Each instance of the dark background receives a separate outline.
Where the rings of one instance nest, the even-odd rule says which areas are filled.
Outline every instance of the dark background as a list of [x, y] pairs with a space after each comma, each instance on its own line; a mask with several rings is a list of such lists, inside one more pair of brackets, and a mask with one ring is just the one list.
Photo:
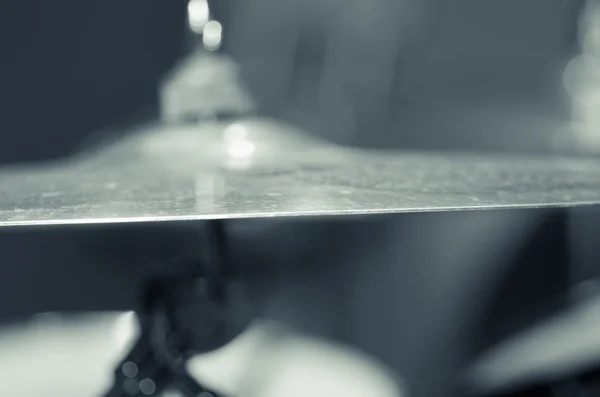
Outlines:
[[93, 2], [69, 0], [49, 1], [37, 0], [31, 1], [3, 0], [0, 5], [0, 163], [41, 160], [62, 156], [76, 149], [91, 132], [126, 120], [156, 106], [158, 78], [182, 55], [186, 16], [186, 2], [179, 0], [167, 1], [145, 0]]

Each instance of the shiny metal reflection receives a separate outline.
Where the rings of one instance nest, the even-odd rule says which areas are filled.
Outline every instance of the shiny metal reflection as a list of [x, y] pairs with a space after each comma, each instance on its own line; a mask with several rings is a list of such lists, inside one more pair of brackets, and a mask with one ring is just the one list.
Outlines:
[[152, 395], [155, 393], [156, 389], [156, 385], [154, 381], [148, 378], [144, 378], [146, 379], [142, 379], [139, 383], [139, 390], [145, 395]]
[[212, 51], [217, 49], [220, 47], [222, 40], [222, 34], [223, 30], [222, 25], [217, 21], [213, 20], [206, 23], [203, 28], [202, 32], [203, 34], [202, 38], [204, 47], [207, 49]]
[[241, 159], [250, 157], [255, 151], [255, 145], [248, 137], [248, 132], [246, 127], [240, 123], [235, 123], [226, 127], [223, 132], [224, 139], [227, 147], [227, 153], [234, 158]]
[[188, 4], [188, 21], [190, 28], [194, 33], [199, 34], [203, 33], [203, 30], [210, 18], [210, 14], [209, 5], [207, 0], [190, 0]]
[[125, 363], [124, 363], [121, 369], [124, 376], [125, 376], [129, 378], [134, 378], [138, 373], [138, 369], [137, 365], [133, 362], [127, 362]]

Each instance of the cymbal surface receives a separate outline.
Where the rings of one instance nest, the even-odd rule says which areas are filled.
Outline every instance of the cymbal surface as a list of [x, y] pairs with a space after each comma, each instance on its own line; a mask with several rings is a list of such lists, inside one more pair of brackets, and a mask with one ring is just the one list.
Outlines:
[[564, 207], [600, 205], [600, 161], [589, 159], [495, 155], [454, 154], [363, 150], [337, 146], [304, 136], [287, 126], [266, 120], [247, 120], [234, 123], [219, 123], [190, 126], [149, 126], [101, 149], [58, 162], [32, 166], [0, 169], [0, 226], [15, 226], [170, 221], [328, 215], [340, 215], [518, 208]]

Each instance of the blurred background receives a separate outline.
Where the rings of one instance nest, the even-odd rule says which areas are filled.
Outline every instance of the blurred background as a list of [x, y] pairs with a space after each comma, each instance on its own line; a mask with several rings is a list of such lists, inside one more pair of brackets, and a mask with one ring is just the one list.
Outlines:
[[[540, 152], [590, 149], [594, 134], [569, 131], [565, 123], [573, 119], [587, 124], [594, 97], [590, 89], [596, 79], [594, 63], [597, 52], [597, 6], [594, 1], [560, 0], [548, 4], [542, 0], [487, 2], [463, 0], [456, 4], [433, 0], [378, 0], [374, 2], [303, 1], [230, 0], [211, 3], [209, 17], [223, 27], [217, 50], [231, 55], [240, 66], [244, 82], [256, 99], [260, 113], [293, 120], [310, 131], [339, 142], [361, 146], [448, 149], [477, 149]], [[189, 28], [187, 0], [165, 2], [136, 0], [95, 5], [67, 0], [56, 2], [22, 2], [6, 0], [2, 6], [2, 130], [12, 132], [3, 134], [0, 156], [2, 162], [51, 158], [71, 152], [94, 131], [128, 121], [157, 109], [159, 84], [171, 68], [192, 50], [190, 31], [204, 29], [201, 3], [190, 3], [196, 27]], [[573, 102], [588, 110], [573, 110]]]
[[[158, 119], [166, 125], [256, 115], [283, 120], [314, 135], [340, 144], [368, 148], [593, 156], [600, 153], [600, 2], [593, 0], [369, 0], [129, 0], [81, 1], [3, 0], [0, 11], [0, 165], [48, 161], [70, 155], [99, 142], [126, 134], [129, 126]], [[420, 214], [353, 220], [285, 221], [229, 224], [233, 251], [248, 274], [254, 303], [263, 317], [294, 329], [293, 338], [311, 334], [311, 346], [324, 338], [367, 355], [390, 380], [369, 382], [368, 390], [383, 390], [376, 395], [438, 396], [491, 395], [497, 390], [524, 396], [593, 396], [594, 370], [600, 363], [600, 327], [597, 302], [600, 251], [597, 247], [600, 214], [590, 208], [573, 211], [514, 211]], [[188, 229], [154, 226], [147, 230], [37, 230], [29, 232], [0, 231], [0, 318], [12, 328], [3, 338], [12, 351], [0, 354], [0, 389], [16, 397], [39, 393], [18, 380], [28, 366], [28, 380], [48, 375], [44, 385], [62, 385], [68, 393], [80, 367], [110, 366], [115, 358], [92, 353], [116, 342], [99, 326], [73, 328], [62, 314], [39, 318], [39, 313], [111, 312], [113, 316], [83, 320], [111, 328], [112, 321], [135, 306], [138, 288], [145, 276], [144, 262], [152, 253], [124, 252], [122, 246], [150, 239], [170, 253], [192, 243]], [[64, 356], [75, 348], [70, 332], [96, 340], [89, 356]], [[324, 369], [301, 378], [304, 385], [320, 377], [335, 379], [343, 370], [324, 375]], [[90, 261], [91, 241], [103, 241], [106, 253]], [[57, 357], [80, 366], [48, 372]], [[42, 338], [60, 338], [62, 349], [52, 350]], [[290, 361], [309, 348], [288, 348]], [[289, 385], [264, 389], [288, 396]], [[15, 325], [39, 327], [45, 331], [17, 331]], [[337, 363], [353, 360], [336, 351]], [[322, 359], [313, 357], [302, 368], [312, 367]], [[370, 370], [356, 370], [365, 380]], [[227, 363], [223, 383], [228, 387]], [[13, 357], [25, 357], [18, 366]]]

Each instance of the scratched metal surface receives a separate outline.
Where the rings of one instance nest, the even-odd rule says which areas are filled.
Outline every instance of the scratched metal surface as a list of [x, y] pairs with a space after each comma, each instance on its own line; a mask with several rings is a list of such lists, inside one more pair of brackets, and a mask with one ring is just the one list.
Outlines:
[[600, 205], [600, 162], [588, 159], [421, 153], [380, 151], [364, 151], [334, 146], [308, 138], [286, 126], [265, 120], [249, 120], [231, 124], [208, 124], [201, 126], [170, 127], [150, 126], [139, 130], [126, 139], [66, 161], [34, 167], [0, 169], [0, 226], [93, 223], [104, 223], [258, 217], [390, 213], [431, 211]]

